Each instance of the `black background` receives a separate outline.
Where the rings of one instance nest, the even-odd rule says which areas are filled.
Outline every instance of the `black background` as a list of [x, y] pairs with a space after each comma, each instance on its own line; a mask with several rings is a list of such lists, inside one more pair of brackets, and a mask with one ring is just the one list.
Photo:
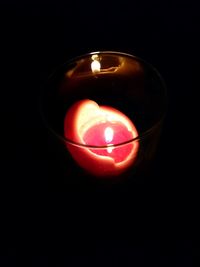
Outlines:
[[[95, 266], [192, 266], [192, 255], [198, 256], [199, 244], [198, 223], [197, 219], [199, 211], [198, 203], [199, 187], [198, 155], [199, 73], [199, 36], [200, 30], [198, 21], [199, 9], [196, 1], [96, 1], [90, 2], [64, 1], [60, 3], [51, 1], [3, 1], [0, 9], [1, 47], [1, 133], [3, 133], [1, 151], [2, 159], [1, 176], [2, 204], [1, 219], [3, 223], [1, 240], [4, 248], [0, 261], [0, 266], [14, 266], [19, 262], [29, 266]], [[114, 50], [126, 52], [141, 57], [155, 66], [166, 81], [169, 95], [169, 107], [156, 160], [156, 169], [147, 182], [120, 190], [109, 190], [102, 195], [91, 192], [77, 191], [49, 190], [48, 183], [50, 167], [47, 160], [47, 132], [42, 123], [38, 109], [38, 98], [43, 84], [49, 75], [58, 65], [75, 56], [98, 50]]]

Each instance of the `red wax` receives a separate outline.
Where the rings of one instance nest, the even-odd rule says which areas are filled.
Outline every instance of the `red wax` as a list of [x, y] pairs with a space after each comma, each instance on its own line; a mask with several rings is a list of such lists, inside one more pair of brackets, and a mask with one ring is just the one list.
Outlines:
[[[66, 145], [67, 148], [76, 162], [84, 169], [95, 176], [106, 177], [119, 175], [125, 171], [136, 162], [139, 145], [139, 141], [137, 140], [131, 141], [138, 136], [137, 130], [132, 121], [123, 113], [111, 107], [104, 106], [100, 106], [94, 101], [86, 99], [77, 102], [70, 108], [66, 114], [64, 122], [64, 135], [67, 140]], [[129, 142], [125, 144], [121, 143]]]
[[[125, 125], [124, 125], [120, 122], [113, 123], [111, 122], [107, 122], [105, 123], [100, 123], [89, 128], [83, 137], [85, 144], [95, 146], [103, 146], [111, 144], [112, 145], [118, 144], [128, 141], [126, 140], [131, 140], [133, 137], [133, 133], [129, 132]], [[113, 158], [115, 163], [117, 163], [121, 162], [127, 158], [127, 157], [131, 152], [133, 144], [128, 144], [130, 145], [126, 145], [119, 147], [113, 148], [111, 147], [103, 149], [89, 149], [95, 154], [109, 157]], [[110, 131], [108, 130], [113, 131], [112, 141], [111, 139], [110, 141], [108, 137], [106, 141], [106, 135], [105, 137], [106, 129], [108, 133]]]

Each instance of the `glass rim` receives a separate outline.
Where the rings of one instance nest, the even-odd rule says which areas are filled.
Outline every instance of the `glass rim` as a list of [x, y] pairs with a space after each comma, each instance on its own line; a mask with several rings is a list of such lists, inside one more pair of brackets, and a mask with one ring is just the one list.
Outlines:
[[[73, 57], [57, 67], [49, 76], [47, 79], [45, 84], [63, 67], [77, 60], [93, 55], [100, 54], [104, 54], [120, 56], [129, 57], [129, 58], [137, 60], [139, 62], [141, 62], [154, 72], [156, 75], [161, 84], [164, 91], [165, 100], [165, 109], [163, 113], [159, 119], [150, 127], [148, 129], [141, 133], [136, 137], [120, 143], [114, 144], [109, 144], [101, 146], [88, 145], [83, 143], [76, 142], [72, 140], [67, 138], [63, 135], [61, 135], [50, 126], [45, 117], [42, 102], [42, 94], [40, 97], [40, 111], [42, 118], [43, 121], [46, 126], [50, 131], [50, 132], [63, 142], [78, 147], [93, 149], [99, 149], [114, 148], [126, 145], [136, 141], [142, 140], [151, 134], [162, 122], [166, 115], [168, 99], [167, 88], [166, 84], [163, 78], [159, 72], [153, 65], [141, 58], [137, 56], [127, 53], [119, 51], [112, 51], [107, 50], [103, 51], [99, 51], [86, 53], [75, 57]], [[44, 86], [43, 86], [43, 90], [46, 87]], [[44, 90], [41, 92], [44, 93]]]

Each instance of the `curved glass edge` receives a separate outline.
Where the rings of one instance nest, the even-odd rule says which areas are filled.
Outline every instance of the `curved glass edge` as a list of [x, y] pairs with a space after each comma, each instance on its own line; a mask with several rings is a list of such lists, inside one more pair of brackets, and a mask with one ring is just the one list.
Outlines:
[[[40, 97], [39, 106], [42, 119], [47, 129], [61, 141], [72, 145], [78, 147], [98, 149], [104, 149], [109, 147], [114, 148], [122, 146], [137, 141], [141, 141], [152, 134], [156, 128], [160, 126], [162, 123], [165, 117], [167, 112], [168, 100], [167, 87], [163, 78], [159, 72], [153, 65], [137, 56], [128, 53], [117, 51], [109, 51], [105, 50], [107, 51], [96, 51], [84, 54], [70, 59], [56, 68], [50, 75], [45, 83], [46, 84], [55, 76], [59, 69], [60, 69], [73, 62], [82, 58], [87, 57], [94, 54], [106, 54], [122, 56], [128, 57], [133, 59], [133, 58], [147, 66], [149, 68], [153, 70], [159, 79], [164, 90], [165, 104], [165, 110], [159, 120], [151, 127], [136, 137], [130, 140], [128, 140], [124, 142], [112, 145], [99, 146], [95, 146], [78, 143], [66, 138], [66, 137], [62, 136], [55, 131], [48, 123], [45, 118], [45, 115], [44, 115], [42, 102], [44, 90], [43, 89], [40, 95]], [[45, 88], [45, 85], [44, 86], [43, 88]]]

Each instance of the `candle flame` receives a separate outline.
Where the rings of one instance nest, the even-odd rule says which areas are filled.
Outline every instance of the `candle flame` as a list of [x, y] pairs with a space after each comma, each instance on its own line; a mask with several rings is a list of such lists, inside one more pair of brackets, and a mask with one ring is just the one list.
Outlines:
[[106, 127], [104, 134], [106, 142], [108, 143], [112, 142], [114, 134], [114, 132], [112, 128], [110, 127]]
[[97, 73], [100, 72], [101, 66], [98, 55], [94, 55], [93, 54], [92, 59], [93, 60], [91, 64], [91, 69], [93, 73]]

